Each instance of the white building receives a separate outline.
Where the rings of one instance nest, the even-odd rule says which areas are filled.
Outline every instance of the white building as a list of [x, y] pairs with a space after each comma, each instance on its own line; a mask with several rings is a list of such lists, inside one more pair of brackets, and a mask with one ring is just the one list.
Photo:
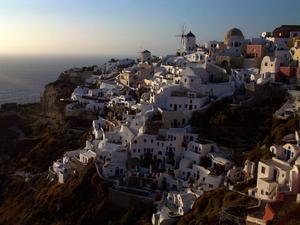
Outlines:
[[205, 95], [196, 92], [184, 87], [180, 85], [171, 85], [169, 86], [163, 87], [154, 97], [153, 101], [156, 106], [164, 110], [169, 111], [179, 111], [184, 112], [191, 113], [192, 111], [199, 110], [203, 107], [209, 102], [209, 98]]
[[203, 65], [209, 61], [209, 57], [207, 53], [203, 51], [198, 51], [185, 55], [185, 57], [189, 62], [200, 63], [198, 64]]
[[79, 157], [79, 161], [83, 163], [83, 164], [87, 164], [91, 162], [96, 159], [96, 153], [94, 151], [88, 150], [87, 151], [83, 150], [84, 151], [80, 152]]
[[97, 157], [102, 166], [102, 170], [103, 176], [107, 178], [114, 177], [118, 177], [124, 175], [126, 171], [127, 152], [127, 148], [123, 146], [120, 144], [109, 142], [108, 141], [104, 135], [104, 139], [100, 141], [98, 146], [97, 153]]
[[282, 146], [276, 145], [270, 146], [270, 151], [275, 154], [275, 157], [267, 160], [261, 160], [258, 165], [257, 180], [257, 184], [255, 188], [249, 189], [248, 194], [260, 199], [269, 200], [274, 200], [278, 193], [297, 194], [300, 192], [300, 175], [299, 171], [300, 165], [300, 158], [299, 156], [300, 150], [299, 146], [288, 143]]
[[119, 96], [117, 96], [113, 98], [108, 102], [108, 106], [111, 107], [115, 106], [120, 107], [125, 107], [129, 108], [137, 103], [136, 102], [131, 96], [127, 96], [121, 95]]
[[71, 99], [74, 100], [78, 100], [83, 97], [83, 96], [88, 94], [89, 89], [87, 87], [77, 86], [79, 87], [75, 88], [73, 92], [72, 91]]
[[262, 61], [261, 63], [260, 74], [261, 74], [263, 78], [272, 78], [270, 79], [275, 80], [275, 77], [278, 72], [279, 72], [280, 64], [280, 60], [277, 58], [273, 56], [274, 57], [269, 56], [265, 56]]
[[183, 215], [190, 211], [192, 208], [194, 203], [197, 198], [195, 194], [189, 193], [181, 193], [177, 195], [178, 201], [178, 214]]
[[183, 38], [183, 52], [185, 53], [189, 53], [195, 50], [196, 48], [196, 37], [190, 30], [190, 32], [184, 35]]
[[67, 179], [69, 175], [68, 170], [67, 168], [61, 160], [58, 160], [54, 162], [52, 166], [51, 171], [53, 171], [57, 176], [59, 184], [60, 183], [65, 183], [65, 182]]
[[223, 44], [222, 42], [213, 40], [214, 41], [209, 41], [205, 43], [205, 48], [209, 50], [211, 52], [215, 52], [221, 49], [218, 47], [221, 47], [219, 46]]
[[141, 52], [140, 61], [143, 63], [152, 61], [151, 60], [151, 52], [147, 50], [145, 50]]

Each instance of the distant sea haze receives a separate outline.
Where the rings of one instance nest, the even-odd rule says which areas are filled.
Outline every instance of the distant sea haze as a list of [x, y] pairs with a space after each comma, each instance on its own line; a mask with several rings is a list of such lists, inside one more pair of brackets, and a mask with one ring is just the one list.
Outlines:
[[44, 90], [45, 85], [56, 80], [61, 72], [67, 69], [74, 67], [97, 65], [101, 65], [106, 62], [111, 58], [123, 58], [126, 56], [114, 56], [92, 55], [74, 55], [76, 56], [68, 55], [0, 55], [0, 104], [12, 102], [21, 104], [34, 102], [38, 102]]

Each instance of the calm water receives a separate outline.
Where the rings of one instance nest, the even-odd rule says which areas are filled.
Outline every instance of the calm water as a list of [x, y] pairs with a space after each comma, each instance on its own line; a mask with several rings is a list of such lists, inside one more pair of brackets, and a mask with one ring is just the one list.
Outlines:
[[55, 81], [61, 72], [72, 67], [88, 66], [93, 65], [101, 65], [111, 58], [116, 56], [59, 56], [32, 56], [24, 55], [20, 56], [4, 55], [0, 55], [0, 105], [7, 102], [26, 103], [39, 101], [41, 95], [44, 89], [44, 87], [47, 83]]

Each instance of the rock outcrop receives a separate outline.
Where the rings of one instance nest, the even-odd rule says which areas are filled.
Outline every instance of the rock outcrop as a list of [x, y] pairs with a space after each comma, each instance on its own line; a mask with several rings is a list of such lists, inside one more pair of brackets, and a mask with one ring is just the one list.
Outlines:
[[66, 103], [59, 100], [61, 99], [65, 99], [70, 97], [73, 91], [78, 85], [82, 85], [85, 79], [89, 77], [94, 71], [88, 68], [87, 69], [83, 69], [79, 71], [69, 70], [62, 73], [56, 81], [52, 83], [47, 84], [45, 88], [44, 92], [41, 98], [41, 103], [43, 111], [47, 116], [60, 120], [64, 118], [65, 107]]

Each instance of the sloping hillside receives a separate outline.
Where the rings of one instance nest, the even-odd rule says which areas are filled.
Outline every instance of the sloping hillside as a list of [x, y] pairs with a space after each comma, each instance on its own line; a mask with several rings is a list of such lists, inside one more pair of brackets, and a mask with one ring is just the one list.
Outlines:
[[245, 206], [252, 206], [257, 204], [257, 200], [225, 189], [226, 188], [220, 188], [213, 191], [207, 192], [199, 198], [197, 200], [194, 204], [192, 211], [181, 218], [178, 225], [213, 225], [218, 224], [219, 220], [219, 215], [222, 210], [228, 207]]

